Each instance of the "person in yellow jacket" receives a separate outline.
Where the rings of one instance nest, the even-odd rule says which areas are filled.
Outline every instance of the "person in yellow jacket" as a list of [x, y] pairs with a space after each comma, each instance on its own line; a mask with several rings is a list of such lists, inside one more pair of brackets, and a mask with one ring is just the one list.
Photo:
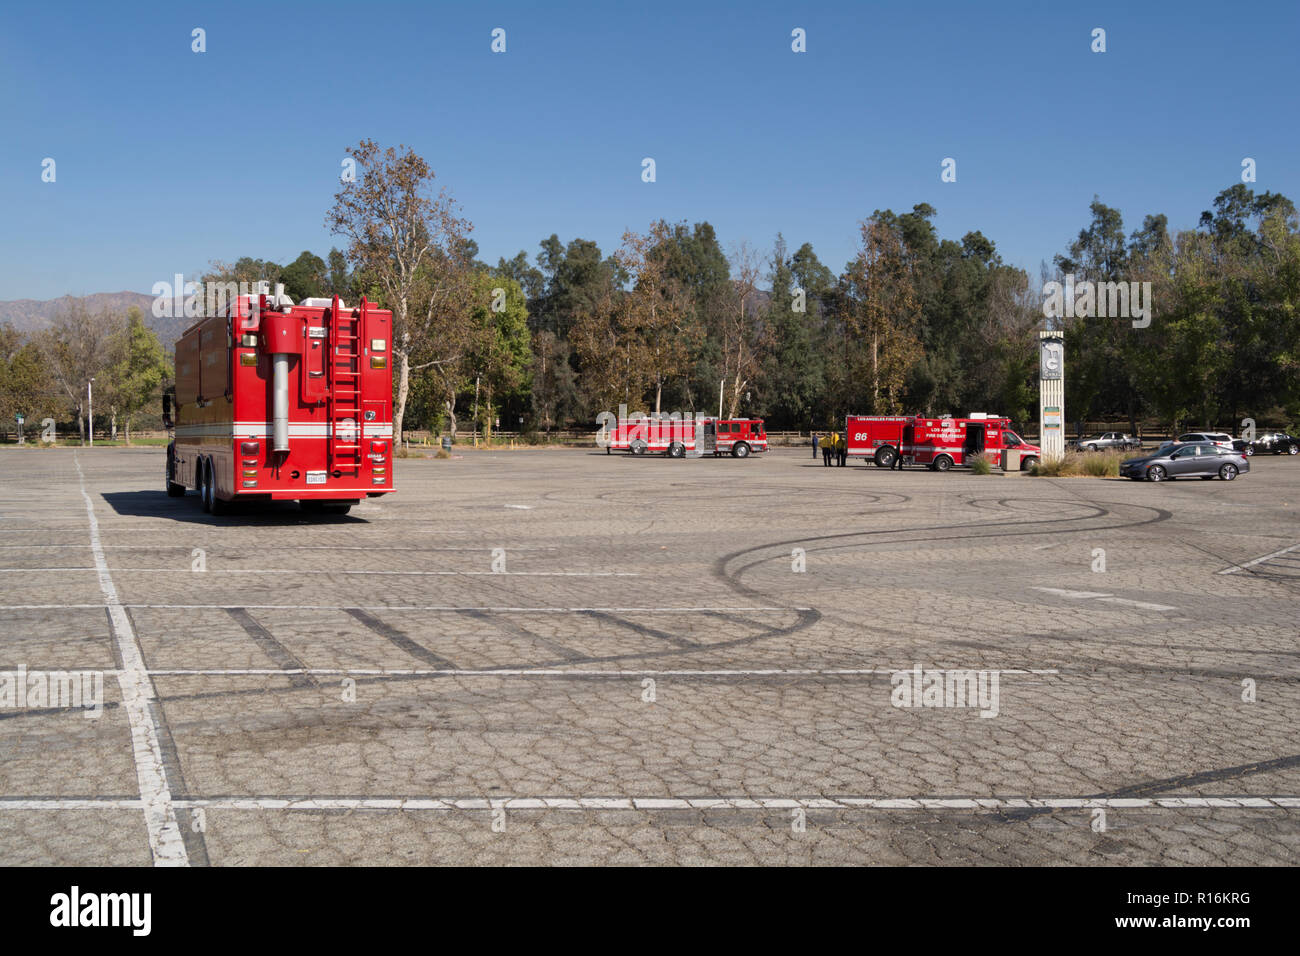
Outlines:
[[846, 436], [837, 434], [835, 450], [838, 466], [844, 467], [847, 462], [847, 453]]
[[823, 464], [827, 467], [831, 466], [831, 459], [832, 455], [835, 451], [838, 438], [837, 432], [830, 435], [826, 435], [822, 437], [820, 442], [823, 455]]

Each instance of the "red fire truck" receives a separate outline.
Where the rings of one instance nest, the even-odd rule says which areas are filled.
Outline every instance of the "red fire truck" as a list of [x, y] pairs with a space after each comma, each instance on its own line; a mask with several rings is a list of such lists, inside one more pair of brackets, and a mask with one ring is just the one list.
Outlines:
[[661, 454], [674, 458], [730, 455], [736, 458], [746, 458], [752, 453], [764, 453], [768, 448], [763, 419], [663, 418], [640, 417], [623, 419], [600, 433], [608, 454], [615, 450], [626, 451], [634, 455]]
[[392, 491], [392, 314], [365, 301], [350, 309], [338, 298], [309, 298], [296, 305], [277, 286], [276, 293], [238, 296], [221, 314], [202, 319], [186, 331], [176, 345], [175, 393], [164, 394], [164, 422], [175, 434], [167, 450], [166, 490], [174, 498], [196, 489], [205, 511], [220, 515], [235, 501], [297, 500], [304, 511], [345, 513], [351, 505]]
[[1021, 456], [1020, 467], [1024, 471], [1041, 458], [1041, 449], [1024, 441], [1012, 429], [1009, 419], [981, 413], [973, 413], [967, 418], [927, 418], [919, 416], [848, 416], [846, 420], [847, 456], [870, 459], [879, 467], [891, 467], [901, 453], [905, 464], [924, 464], [934, 470], [946, 471], [955, 466], [967, 466], [974, 456], [984, 454], [997, 458], [1002, 450], [1018, 451]]

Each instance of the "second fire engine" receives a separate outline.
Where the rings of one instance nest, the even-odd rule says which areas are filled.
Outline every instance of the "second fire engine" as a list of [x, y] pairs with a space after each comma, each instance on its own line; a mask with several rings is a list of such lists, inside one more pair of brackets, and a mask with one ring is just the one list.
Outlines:
[[998, 456], [1004, 450], [1020, 453], [1020, 470], [1026, 470], [1041, 458], [1041, 448], [1026, 442], [1012, 430], [1010, 419], [982, 413], [972, 413], [966, 418], [930, 418], [918, 416], [848, 416], [846, 420], [847, 452], [849, 456], [872, 460], [879, 467], [890, 468], [901, 454], [904, 464], [923, 464], [938, 472], [969, 465], [971, 460], [978, 455]]
[[729, 455], [740, 459], [769, 450], [763, 419], [655, 418], [646, 416], [622, 419], [610, 424], [598, 434], [598, 440], [605, 445], [607, 454], [615, 450], [626, 451], [634, 455], [659, 454], [674, 458]]

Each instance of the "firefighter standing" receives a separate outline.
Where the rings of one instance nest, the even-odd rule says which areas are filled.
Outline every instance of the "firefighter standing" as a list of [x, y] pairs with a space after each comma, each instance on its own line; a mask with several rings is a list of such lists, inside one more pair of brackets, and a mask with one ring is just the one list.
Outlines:
[[847, 465], [847, 454], [846, 435], [841, 436], [837, 435], [836, 444], [836, 454], [838, 466], [842, 467]]
[[830, 468], [832, 454], [835, 448], [836, 435], [833, 433], [830, 435], [826, 435], [821, 438], [821, 445], [823, 456], [823, 465]]

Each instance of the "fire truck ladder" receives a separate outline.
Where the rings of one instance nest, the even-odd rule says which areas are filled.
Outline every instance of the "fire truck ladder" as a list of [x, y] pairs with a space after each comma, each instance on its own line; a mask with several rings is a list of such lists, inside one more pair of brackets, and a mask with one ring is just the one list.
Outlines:
[[361, 408], [361, 377], [362, 337], [364, 333], [367, 303], [363, 296], [358, 310], [343, 309], [339, 296], [334, 295], [330, 312], [330, 371], [328, 412], [330, 431], [328, 439], [328, 464], [330, 472], [359, 476], [361, 472], [363, 435]]

